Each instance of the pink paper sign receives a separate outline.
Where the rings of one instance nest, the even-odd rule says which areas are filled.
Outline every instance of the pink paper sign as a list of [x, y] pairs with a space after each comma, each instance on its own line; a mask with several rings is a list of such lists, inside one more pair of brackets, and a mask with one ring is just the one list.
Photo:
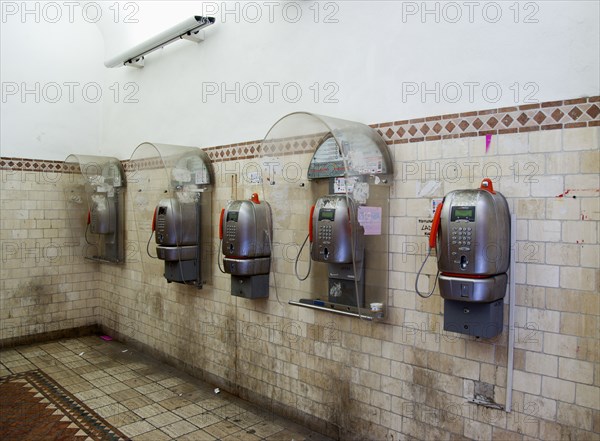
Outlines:
[[380, 207], [358, 206], [358, 221], [361, 226], [363, 226], [365, 235], [381, 235], [382, 215], [382, 208]]

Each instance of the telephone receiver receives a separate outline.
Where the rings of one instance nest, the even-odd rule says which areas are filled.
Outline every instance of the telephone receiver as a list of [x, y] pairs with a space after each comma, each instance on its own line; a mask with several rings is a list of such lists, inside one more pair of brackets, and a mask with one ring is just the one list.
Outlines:
[[436, 247], [437, 236], [440, 224], [441, 217], [441, 213], [445, 199], [445, 197], [441, 203], [437, 206], [432, 223], [432, 226], [429, 238], [429, 248], [432, 249]]
[[312, 245], [313, 241], [313, 218], [315, 207], [315, 205], [312, 205], [310, 209], [309, 220], [309, 224], [308, 229], [309, 233], [309, 241]]
[[154, 232], [155, 232], [156, 228], [157, 212], [158, 207], [155, 207], [152, 220], [151, 227], [151, 231]]
[[225, 208], [222, 208], [221, 210], [219, 222], [219, 239], [222, 240], [223, 238], [223, 223], [225, 211]]

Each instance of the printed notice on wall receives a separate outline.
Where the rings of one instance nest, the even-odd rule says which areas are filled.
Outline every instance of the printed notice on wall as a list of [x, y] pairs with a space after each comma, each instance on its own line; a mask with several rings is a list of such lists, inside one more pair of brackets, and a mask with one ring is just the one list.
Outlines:
[[365, 235], [381, 235], [382, 217], [382, 208], [380, 207], [358, 206], [358, 221], [361, 226], [363, 226]]
[[433, 219], [418, 219], [418, 225], [419, 233], [425, 236], [429, 236], [431, 231], [432, 223]]

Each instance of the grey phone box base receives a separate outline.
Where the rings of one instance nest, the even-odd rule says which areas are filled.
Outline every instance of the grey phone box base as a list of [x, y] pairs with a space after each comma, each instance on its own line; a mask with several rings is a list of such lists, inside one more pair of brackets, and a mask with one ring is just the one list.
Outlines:
[[200, 273], [200, 270], [198, 266], [197, 260], [184, 260], [180, 261], [165, 261], [164, 272], [164, 276], [168, 282], [176, 282], [183, 283], [196, 282]]
[[502, 333], [503, 325], [503, 298], [493, 302], [487, 303], [464, 302], [451, 300], [444, 300], [444, 331], [460, 333], [483, 338], [492, 338]]
[[231, 295], [250, 299], [261, 298], [265, 298], [269, 296], [269, 274], [261, 274], [263, 275], [245, 276], [231, 276]]

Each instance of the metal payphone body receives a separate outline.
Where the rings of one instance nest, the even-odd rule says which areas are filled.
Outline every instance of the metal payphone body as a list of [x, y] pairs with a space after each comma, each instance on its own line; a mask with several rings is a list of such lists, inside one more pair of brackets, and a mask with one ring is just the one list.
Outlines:
[[[75, 186], [67, 186], [69, 206], [72, 211], [73, 217], [69, 216], [71, 230], [75, 235], [79, 230], [78, 226], [83, 219], [87, 219], [83, 235], [87, 245], [85, 252], [86, 259], [104, 263], [122, 264], [125, 260], [125, 203], [126, 181], [122, 164], [117, 158], [70, 154], [65, 161], [65, 170], [80, 171], [83, 180], [79, 179], [76, 172], [72, 176]], [[87, 202], [87, 213], [82, 211], [80, 205]]]
[[271, 248], [272, 228], [271, 207], [267, 202], [259, 200], [258, 196], [255, 192], [249, 200], [240, 200], [230, 201], [226, 207], [221, 212], [219, 227], [219, 232], [222, 242], [223, 264], [225, 272], [231, 274], [231, 294], [239, 297], [254, 298], [269, 297], [269, 276], [271, 260]]
[[[319, 198], [311, 211], [311, 221], [309, 235], [311, 245], [311, 257], [313, 261], [327, 263], [329, 280], [328, 301], [343, 304], [362, 307], [364, 303], [364, 229], [357, 221], [357, 205], [352, 198], [345, 195], [333, 194]], [[359, 293], [354, 292], [356, 287]]]
[[[136, 175], [136, 184], [133, 188], [134, 210], [140, 210], [140, 228], [147, 228], [147, 222], [152, 219], [151, 231], [155, 235], [156, 257], [146, 247], [148, 257], [161, 259], [164, 263], [164, 276], [168, 283], [175, 282], [200, 288], [205, 284], [210, 282], [210, 243], [212, 218], [211, 197], [214, 175], [211, 162], [207, 153], [197, 148], [181, 146], [147, 143], [142, 143], [136, 149], [131, 159]], [[158, 205], [150, 205], [150, 201], [158, 201]]]
[[449, 331], [490, 338], [501, 333], [503, 324], [503, 301], [506, 291], [510, 258], [510, 214], [508, 204], [503, 195], [493, 189], [492, 180], [484, 179], [479, 189], [451, 191], [444, 199], [442, 206], [436, 214], [438, 221], [434, 220], [434, 225], [439, 225], [435, 232], [433, 227], [431, 235], [437, 234], [436, 248], [438, 259], [440, 294], [445, 300], [444, 329]]

